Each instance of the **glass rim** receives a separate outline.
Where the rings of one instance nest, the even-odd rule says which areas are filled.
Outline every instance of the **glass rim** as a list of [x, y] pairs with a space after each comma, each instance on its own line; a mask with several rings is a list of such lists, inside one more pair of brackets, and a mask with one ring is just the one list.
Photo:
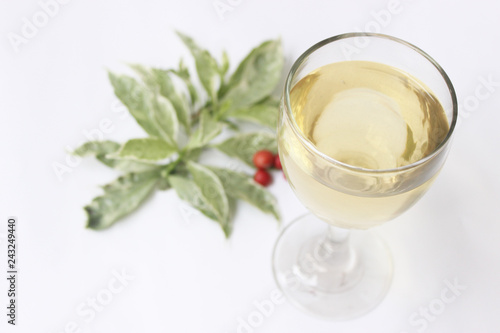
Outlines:
[[[291, 124], [292, 129], [303, 145], [314, 154], [333, 164], [340, 166], [348, 170], [365, 173], [394, 173], [416, 168], [437, 156], [444, 148], [450, 140], [455, 129], [458, 117], [458, 105], [455, 90], [450, 79], [442, 67], [428, 54], [416, 46], [399, 38], [388, 35], [376, 33], [355, 32], [341, 34], [325, 39], [315, 44], [302, 53], [299, 57], [293, 64], [286, 78], [284, 90], [284, 100], [287, 116]], [[307, 58], [311, 54], [322, 47], [333, 42], [340, 40], [355, 37], [370, 37], [386, 39], [400, 44], [409, 48], [415, 51], [422, 56], [434, 66], [441, 75], [447, 86], [451, 96], [453, 112], [452, 113], [452, 120], [447, 135], [437, 147], [428, 155], [410, 164], [394, 168], [384, 169], [371, 169], [355, 166], [339, 161], [328, 155], [318, 150], [314, 144], [305, 137], [297, 124], [290, 105], [290, 94], [292, 81], [297, 71]]]

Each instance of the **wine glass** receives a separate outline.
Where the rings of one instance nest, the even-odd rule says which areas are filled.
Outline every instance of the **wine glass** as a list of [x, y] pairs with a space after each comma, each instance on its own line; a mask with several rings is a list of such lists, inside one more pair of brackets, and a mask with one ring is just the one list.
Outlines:
[[386, 294], [392, 280], [393, 266], [390, 251], [382, 239], [369, 229], [396, 217], [408, 209], [424, 194], [438, 174], [446, 159], [458, 115], [456, 96], [451, 82], [444, 70], [427, 54], [415, 46], [397, 38], [376, 33], [348, 33], [329, 38], [314, 45], [301, 55], [291, 68], [286, 81], [281, 105], [278, 133], [279, 154], [288, 181], [298, 198], [312, 213], [299, 218], [283, 230], [275, 246], [273, 256], [273, 272], [278, 286], [294, 305], [312, 314], [335, 320], [346, 320], [363, 315], [380, 303]]

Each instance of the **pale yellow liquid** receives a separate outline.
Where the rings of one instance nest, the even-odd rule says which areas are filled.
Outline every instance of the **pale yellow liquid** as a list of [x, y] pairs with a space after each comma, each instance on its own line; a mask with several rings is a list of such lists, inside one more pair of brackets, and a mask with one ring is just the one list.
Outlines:
[[[432, 92], [419, 80], [393, 67], [374, 62], [350, 61], [336, 63], [321, 67], [298, 81], [290, 92], [290, 104], [296, 122], [303, 134], [319, 151], [345, 164], [371, 170], [392, 169], [414, 163], [433, 152], [445, 137], [449, 129], [448, 121], [442, 106]], [[280, 130], [280, 149], [288, 179], [303, 203], [312, 211], [325, 220], [342, 227], [357, 228], [367, 228], [391, 219], [407, 209], [425, 192], [437, 173], [425, 174], [415, 171], [403, 174], [397, 172], [377, 174], [351, 171], [340, 166], [335, 167], [307, 151], [299, 141], [285, 119]], [[412, 186], [412, 176], [416, 180]]]

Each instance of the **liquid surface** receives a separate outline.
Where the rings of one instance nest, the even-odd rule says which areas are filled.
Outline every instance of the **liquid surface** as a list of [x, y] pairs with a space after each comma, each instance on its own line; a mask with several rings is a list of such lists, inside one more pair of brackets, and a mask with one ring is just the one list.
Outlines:
[[[303, 134], [323, 153], [341, 162], [366, 169], [391, 169], [413, 163], [432, 153], [448, 134], [449, 126], [443, 108], [433, 93], [420, 81], [404, 72], [389, 66], [371, 62], [352, 61], [331, 64], [320, 68], [298, 81], [290, 92], [290, 103], [295, 120]], [[339, 227], [362, 229], [373, 227], [398, 216], [414, 204], [427, 190], [435, 178], [445, 158], [440, 155], [428, 162], [408, 170], [377, 173], [353, 170], [330, 162], [306, 148], [290, 124], [295, 121], [282, 112], [278, 137], [280, 156], [287, 179], [300, 201], [313, 213], [325, 221]]]
[[374, 62], [356, 61], [347, 61], [335, 63], [321, 67], [300, 80], [293, 88], [290, 94], [291, 107], [296, 121], [305, 136], [322, 152], [341, 162], [354, 166], [369, 169], [389, 169], [411, 164], [432, 153], [445, 137], [450, 128], [443, 108], [437, 99], [423, 83], [408, 74], [393, 67]]

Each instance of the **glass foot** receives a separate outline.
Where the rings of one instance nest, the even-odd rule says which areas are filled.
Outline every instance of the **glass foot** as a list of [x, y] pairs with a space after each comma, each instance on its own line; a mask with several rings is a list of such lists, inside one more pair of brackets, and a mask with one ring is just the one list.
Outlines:
[[389, 249], [382, 240], [371, 231], [348, 230], [332, 227], [312, 214], [308, 214], [297, 219], [283, 230], [275, 246], [273, 256], [273, 271], [276, 282], [291, 303], [308, 313], [333, 320], [347, 320], [362, 316], [377, 306], [384, 298], [391, 283], [393, 272], [392, 258]]

